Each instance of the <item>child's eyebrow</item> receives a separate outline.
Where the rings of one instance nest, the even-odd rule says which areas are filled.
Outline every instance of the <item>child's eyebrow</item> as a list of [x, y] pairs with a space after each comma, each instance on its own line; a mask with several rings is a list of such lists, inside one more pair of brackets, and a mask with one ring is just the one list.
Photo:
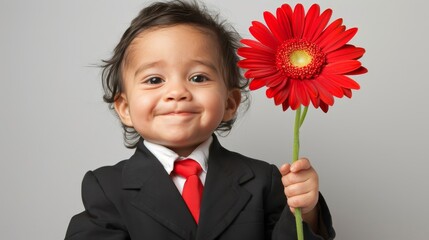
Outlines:
[[[215, 64], [208, 60], [202, 59], [195, 59], [191, 61], [192, 65], [203, 65], [207, 67], [213, 71], [217, 72], [218, 70], [218, 68]], [[136, 77], [137, 75], [146, 69], [154, 67], [161, 65], [163, 65], [163, 62], [161, 61], [155, 61], [153, 62], [145, 63], [139, 66], [135, 72], [134, 76]]]
[[203, 65], [209, 68], [213, 71], [217, 72], [218, 71], [218, 67], [211, 61], [203, 59], [194, 59], [192, 62], [198, 65]]
[[161, 61], [154, 61], [156, 62], [151, 62], [140, 65], [135, 72], [134, 76], [136, 77], [139, 73], [148, 68], [154, 67], [158, 65], [161, 65]]

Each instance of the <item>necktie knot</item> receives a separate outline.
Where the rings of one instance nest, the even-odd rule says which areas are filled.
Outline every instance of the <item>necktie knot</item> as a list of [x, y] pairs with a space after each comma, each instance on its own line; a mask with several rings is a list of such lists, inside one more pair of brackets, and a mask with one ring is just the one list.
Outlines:
[[197, 176], [201, 173], [202, 169], [199, 163], [194, 160], [190, 159], [184, 159], [186, 160], [176, 161], [174, 164], [174, 172], [179, 175], [185, 178], [187, 178], [193, 175], [197, 175]]

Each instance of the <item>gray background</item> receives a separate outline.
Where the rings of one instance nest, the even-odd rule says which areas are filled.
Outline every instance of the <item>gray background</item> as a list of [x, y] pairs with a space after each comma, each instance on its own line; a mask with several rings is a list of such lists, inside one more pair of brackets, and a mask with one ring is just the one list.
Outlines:
[[[1, 76], [0, 173], [0, 239], [34, 239], [47, 240], [62, 239], [71, 216], [82, 210], [80, 195], [80, 183], [85, 171], [126, 159], [132, 152], [123, 147], [120, 125], [101, 100], [100, 70], [92, 66], [108, 57], [131, 20], [146, 3], [142, 1], [113, 1], [91, 0], [58, 1], [2, 0], [0, 4], [0, 72]], [[334, 1], [318, 1], [323, 10], [330, 7], [334, 10], [333, 18], [343, 17], [346, 27], [359, 27], [359, 31], [351, 43], [368, 49], [362, 61], [370, 73], [355, 78], [361, 85], [361, 90], [355, 92], [352, 99], [338, 99], [327, 115], [319, 111], [310, 111], [302, 130], [301, 155], [309, 157], [320, 175], [321, 189], [331, 209], [338, 239], [428, 239], [429, 189], [427, 152], [429, 135], [428, 126], [427, 92], [429, 88], [428, 69], [428, 38], [427, 2], [415, 0], [407, 1], [370, 0], [354, 1], [350, 0]], [[249, 111], [240, 117], [232, 133], [220, 141], [229, 148], [279, 165], [291, 160], [293, 112], [283, 112], [264, 96], [264, 90], [252, 92], [252, 105]], [[258, 1], [206, 0], [207, 5], [229, 20], [244, 37], [250, 37], [247, 30], [252, 20], [262, 20], [262, 10], [273, 11], [285, 1], [270, 0]], [[311, 2], [303, 0], [306, 10]]]

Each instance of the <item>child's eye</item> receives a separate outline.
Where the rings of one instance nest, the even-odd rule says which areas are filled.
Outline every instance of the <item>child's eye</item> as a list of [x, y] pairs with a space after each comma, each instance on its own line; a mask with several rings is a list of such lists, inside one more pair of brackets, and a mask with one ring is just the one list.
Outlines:
[[157, 77], [151, 77], [147, 79], [144, 81], [144, 83], [149, 84], [159, 84], [163, 82], [163, 80], [161, 78]]
[[199, 83], [208, 81], [208, 78], [202, 75], [194, 75], [196, 76], [192, 76], [190, 79], [191, 82], [195, 82]]

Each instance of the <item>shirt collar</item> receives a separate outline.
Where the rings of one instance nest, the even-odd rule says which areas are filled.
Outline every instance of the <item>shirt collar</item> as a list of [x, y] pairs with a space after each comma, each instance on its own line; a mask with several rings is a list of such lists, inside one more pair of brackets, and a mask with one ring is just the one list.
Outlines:
[[175, 161], [179, 161], [188, 158], [190, 158], [198, 162], [201, 166], [203, 171], [207, 173], [208, 166], [207, 162], [209, 154], [209, 149], [213, 139], [211, 135], [207, 140], [200, 144], [190, 155], [186, 157], [180, 156], [176, 153], [167, 147], [144, 140], [143, 142], [147, 149], [158, 159], [165, 169], [169, 175], [173, 170]]

